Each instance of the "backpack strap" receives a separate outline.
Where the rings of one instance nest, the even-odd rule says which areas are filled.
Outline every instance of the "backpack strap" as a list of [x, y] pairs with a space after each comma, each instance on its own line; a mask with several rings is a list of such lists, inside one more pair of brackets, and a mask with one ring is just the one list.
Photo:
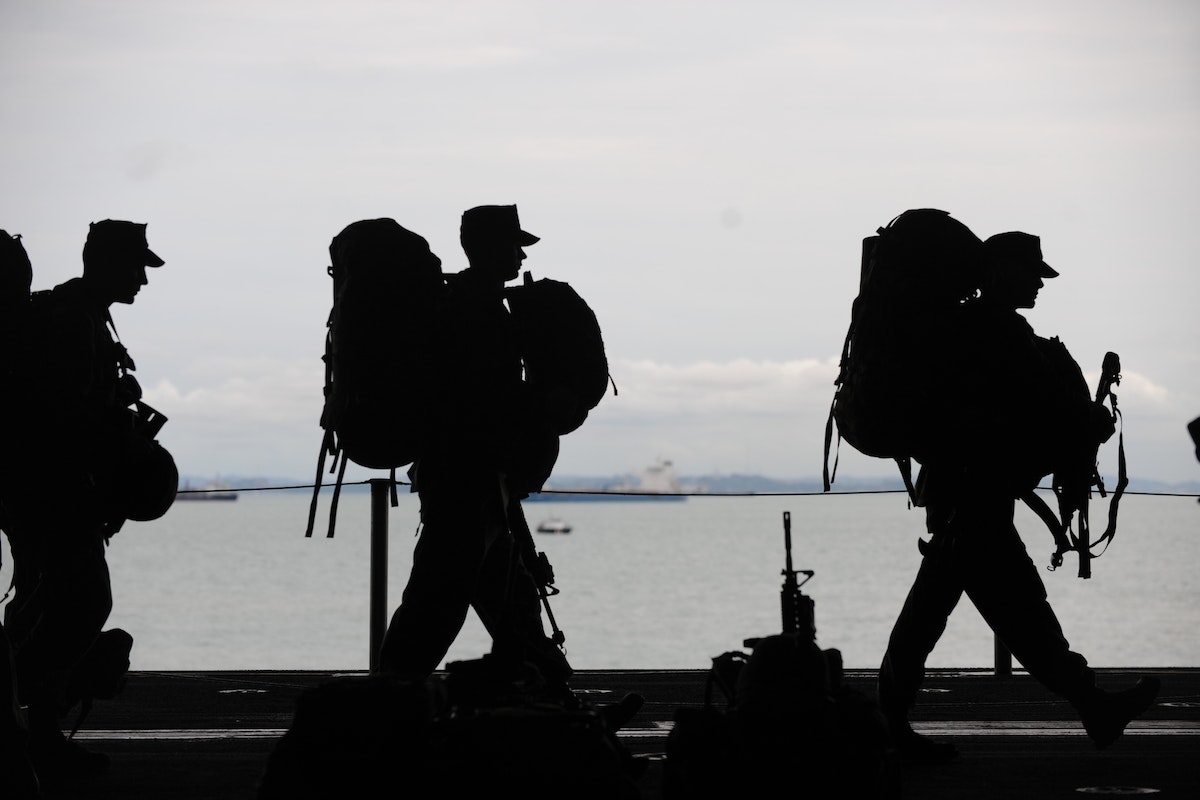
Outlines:
[[1074, 549], [1066, 533], [1070, 523], [1070, 517], [1061, 518], [1035, 491], [1031, 490], [1021, 495], [1020, 499], [1045, 523], [1053, 538], [1056, 546], [1056, 551], [1052, 557], [1050, 569], [1053, 570], [1062, 564], [1064, 554], [1068, 551]]
[[837, 400], [836, 393], [831, 405], [825, 428], [824, 443], [823, 488], [824, 492], [829, 492], [836, 476], [841, 438], [840, 431], [838, 434], [832, 469], [829, 462], [834, 426], [834, 410]]
[[323, 437], [319, 454], [313, 490], [313, 494], [311, 500], [305, 537], [310, 539], [313, 533], [320, 489], [322, 485], [322, 480], [327, 454], [332, 453], [336, 456], [335, 446], [332, 431], [326, 430]]
[[337, 513], [346, 467], [349, 460], [344, 453], [340, 453], [340, 466], [335, 458], [334, 466], [331, 466], [331, 473], [335, 465], [337, 468], [337, 475], [330, 507], [330, 515], [329, 524], [327, 532], [327, 538], [333, 538]]
[[912, 460], [910, 456], [903, 456], [895, 459], [911, 503], [913, 505], [920, 506], [917, 492], [912, 477]]

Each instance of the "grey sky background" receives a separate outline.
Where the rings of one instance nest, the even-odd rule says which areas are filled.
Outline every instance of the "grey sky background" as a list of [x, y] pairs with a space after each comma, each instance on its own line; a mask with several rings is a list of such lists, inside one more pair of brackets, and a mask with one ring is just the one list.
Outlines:
[[[149, 222], [150, 246], [166, 260], [134, 305], [113, 310], [150, 402], [171, 418], [161, 437], [185, 474], [311, 477], [318, 453], [324, 326], [331, 299], [327, 247], [336, 232], [358, 218], [389, 216], [426, 237], [449, 272], [466, 266], [456, 239], [459, 216], [470, 205], [516, 202], [525, 228], [542, 237], [525, 264], [534, 275], [568, 281], [590, 302], [602, 323], [617, 389], [563, 445], [558, 474], [631, 472], [662, 456], [685, 474], [751, 472], [784, 478], [820, 475], [824, 424], [857, 281], [860, 240], [908, 207], [945, 208], [981, 236], [1022, 229], [1042, 236], [1046, 260], [1059, 270], [1028, 317], [1041, 334], [1062, 336], [1093, 384], [1106, 349], [1120, 353], [1124, 370], [1118, 393], [1131, 472], [1137, 477], [1187, 482], [1200, 474], [1185, 425], [1200, 413], [1200, 284], [1194, 239], [1200, 212], [1200, 5], [1188, 0], [995, 2], [535, 1], [341, 2], [6, 0], [0, 7], [0, 87], [4, 100], [0, 227], [23, 236], [35, 266], [34, 288], [47, 288], [81, 273], [80, 252], [89, 221], [110, 218]], [[840, 475], [892, 474], [895, 466], [842, 447]], [[1115, 470], [1115, 445], [1100, 453], [1105, 471]]]

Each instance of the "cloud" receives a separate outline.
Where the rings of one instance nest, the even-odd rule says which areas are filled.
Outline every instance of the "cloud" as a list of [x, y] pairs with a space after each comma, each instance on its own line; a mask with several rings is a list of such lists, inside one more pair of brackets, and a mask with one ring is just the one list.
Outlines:
[[757, 416], [794, 414], [803, 407], [811, 407], [813, 394], [819, 387], [827, 393], [820, 403], [826, 406], [832, 397], [833, 383], [838, 371], [836, 364], [812, 359], [781, 362], [738, 359], [723, 363], [705, 361], [682, 365], [667, 365], [648, 360], [615, 361], [610, 366], [619, 394], [614, 400], [614, 414], [637, 416], [670, 413], [694, 418], [709, 415], [752, 413]]

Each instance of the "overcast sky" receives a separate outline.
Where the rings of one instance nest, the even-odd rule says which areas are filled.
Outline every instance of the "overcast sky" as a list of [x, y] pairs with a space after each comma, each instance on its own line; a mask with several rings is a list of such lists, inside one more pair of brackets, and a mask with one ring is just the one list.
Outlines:
[[[634, 471], [662, 456], [684, 474], [750, 472], [785, 478], [820, 475], [824, 425], [858, 276], [860, 240], [908, 207], [945, 208], [981, 236], [1019, 229], [1042, 235], [1046, 260], [1059, 270], [1028, 317], [1041, 334], [1061, 336], [1093, 384], [1105, 350], [1121, 354], [1124, 375], [1118, 390], [1132, 475], [1179, 482], [1200, 476], [1185, 424], [1200, 413], [1200, 271], [1195, 240], [1200, 213], [1200, 5], [1190, 0], [949, 2], [703, 2], [696, 0], [340, 2], [6, 0], [0, 7], [0, 88], [3, 98], [0, 227], [22, 235], [35, 265], [35, 289], [77, 276], [88, 222], [108, 218], [148, 222], [150, 245], [166, 262], [132, 306], [115, 306], [114, 316], [150, 402], [171, 419], [161, 437], [185, 474], [312, 477], [319, 446], [324, 327], [331, 299], [329, 239], [354, 219], [388, 216], [427, 238], [449, 272], [466, 266], [456, 239], [460, 212], [478, 204], [517, 203], [525, 229], [541, 236], [525, 264], [534, 275], [568, 281], [591, 303], [603, 327], [616, 386], [582, 428], [564, 439], [557, 473], [603, 475]], [[895, 466], [842, 447], [840, 474], [891, 474]], [[1100, 453], [1105, 472], [1115, 471], [1115, 445]]]

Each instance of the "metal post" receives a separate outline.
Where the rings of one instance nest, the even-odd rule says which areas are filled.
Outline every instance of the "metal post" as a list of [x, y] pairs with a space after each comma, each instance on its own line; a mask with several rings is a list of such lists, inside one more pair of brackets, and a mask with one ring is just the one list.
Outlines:
[[996, 678], [1012, 678], [1012, 654], [998, 636], [994, 636], [994, 673]]
[[386, 630], [388, 546], [388, 524], [390, 479], [370, 479], [371, 493], [370, 590], [369, 604], [370, 646], [369, 664], [371, 672], [377, 671], [380, 650]]

